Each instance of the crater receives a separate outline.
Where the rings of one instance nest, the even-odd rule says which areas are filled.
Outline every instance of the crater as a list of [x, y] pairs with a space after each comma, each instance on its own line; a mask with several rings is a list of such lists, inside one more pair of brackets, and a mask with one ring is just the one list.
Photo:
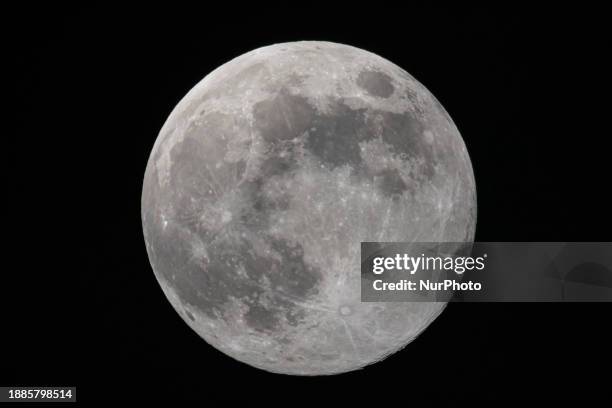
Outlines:
[[342, 316], [347, 316], [351, 314], [352, 314], [352, 310], [350, 306], [344, 305], [339, 308], [339, 311]]

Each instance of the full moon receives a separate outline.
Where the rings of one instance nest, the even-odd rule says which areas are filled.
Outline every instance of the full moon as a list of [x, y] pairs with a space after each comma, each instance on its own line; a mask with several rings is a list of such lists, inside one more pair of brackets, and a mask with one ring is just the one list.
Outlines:
[[329, 375], [355, 370], [379, 361], [409, 344], [444, 310], [445, 302], [360, 302], [360, 242], [365, 241], [390, 242], [472, 242], [476, 220], [476, 190], [473, 172], [465, 144], [451, 118], [434, 96], [407, 72], [387, 60], [364, 50], [336, 43], [307, 41], [271, 45], [243, 54], [211, 72], [178, 103], [163, 126], [152, 149], [144, 177], [142, 197], [142, 222], [149, 259], [161, 288], [182, 319], [209, 344], [229, 356], [265, 371], [296, 375]]

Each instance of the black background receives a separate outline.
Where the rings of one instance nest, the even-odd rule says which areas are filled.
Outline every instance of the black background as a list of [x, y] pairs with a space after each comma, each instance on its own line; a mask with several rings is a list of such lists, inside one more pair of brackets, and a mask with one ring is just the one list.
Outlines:
[[511, 8], [481, 9], [420, 7], [406, 3], [282, 3], [252, 6], [147, 6], [140, 9], [94, 7], [75, 9], [25, 7], [5, 13], [6, 65], [14, 69], [5, 77], [10, 105], [3, 141], [7, 180], [4, 193], [10, 208], [5, 215], [6, 259], [2, 288], [3, 354], [0, 366], [0, 385], [77, 385], [80, 403], [117, 399], [196, 402], [211, 406], [237, 401], [291, 405], [308, 399], [320, 403], [369, 401], [375, 403], [453, 405], [509, 401], [563, 401], [570, 397], [608, 401], [612, 364], [611, 304], [453, 304], [418, 338], [399, 354], [363, 370], [331, 377], [304, 378], [270, 374], [232, 360], [206, 344], [180, 320], [163, 295], [149, 265], [141, 231], [140, 196], [146, 162], [158, 132], [174, 105], [206, 74], [232, 58], [260, 46], [295, 40], [326, 40], [349, 44], [377, 53], [407, 70], [432, 92], [451, 115], [467, 144], [476, 176], [478, 199], [477, 241], [610, 241], [609, 71], [604, 61], [611, 48], [604, 10]]

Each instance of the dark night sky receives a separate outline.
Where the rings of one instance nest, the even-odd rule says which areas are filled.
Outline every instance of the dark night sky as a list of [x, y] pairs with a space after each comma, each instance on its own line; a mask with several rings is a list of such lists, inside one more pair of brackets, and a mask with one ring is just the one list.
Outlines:
[[208, 346], [181, 321], [161, 293], [147, 260], [140, 222], [140, 196], [145, 165], [158, 132], [173, 107], [188, 90], [213, 69], [232, 58], [257, 47], [291, 40], [326, 40], [349, 44], [377, 53], [407, 70], [431, 91], [451, 115], [466, 142], [476, 176], [478, 199], [477, 241], [610, 241], [609, 69], [604, 59], [610, 50], [610, 38], [602, 10], [429, 8], [376, 3], [365, 5], [326, 2], [225, 8], [160, 7], [141, 10], [117, 8], [45, 9], [23, 8], [6, 13], [8, 81], [11, 129], [4, 135], [11, 242], [7, 252], [13, 265], [6, 274], [3, 343], [7, 351], [0, 366], [0, 385], [76, 384], [80, 402], [115, 399], [216, 402], [242, 401], [293, 404], [288, 398], [350, 401], [396, 400], [403, 403], [455, 404], [536, 397], [544, 401], [563, 399], [567, 396], [598, 398], [608, 384], [611, 362], [610, 304], [453, 304], [404, 352], [364, 370], [334, 377], [300, 378], [268, 374], [232, 360]]

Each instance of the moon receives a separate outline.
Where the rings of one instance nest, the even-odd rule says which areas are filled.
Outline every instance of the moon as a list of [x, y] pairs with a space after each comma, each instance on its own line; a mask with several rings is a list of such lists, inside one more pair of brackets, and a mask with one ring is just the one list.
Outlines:
[[470, 159], [461, 135], [446, 111], [428, 90], [403, 69], [381, 57], [361, 49], [337, 43], [308, 41], [277, 44], [250, 51], [217, 68], [188, 92], [171, 113], [157, 137], [146, 168], [142, 194], [142, 222], [148, 256], [158, 282], [176, 311], [207, 343], [234, 359], [270, 372], [295, 375], [329, 375], [355, 370], [376, 362], [407, 346], [444, 310], [445, 302], [360, 302], [360, 242], [365, 241], [392, 242], [417, 241], [472, 242], [476, 220], [476, 187]]

